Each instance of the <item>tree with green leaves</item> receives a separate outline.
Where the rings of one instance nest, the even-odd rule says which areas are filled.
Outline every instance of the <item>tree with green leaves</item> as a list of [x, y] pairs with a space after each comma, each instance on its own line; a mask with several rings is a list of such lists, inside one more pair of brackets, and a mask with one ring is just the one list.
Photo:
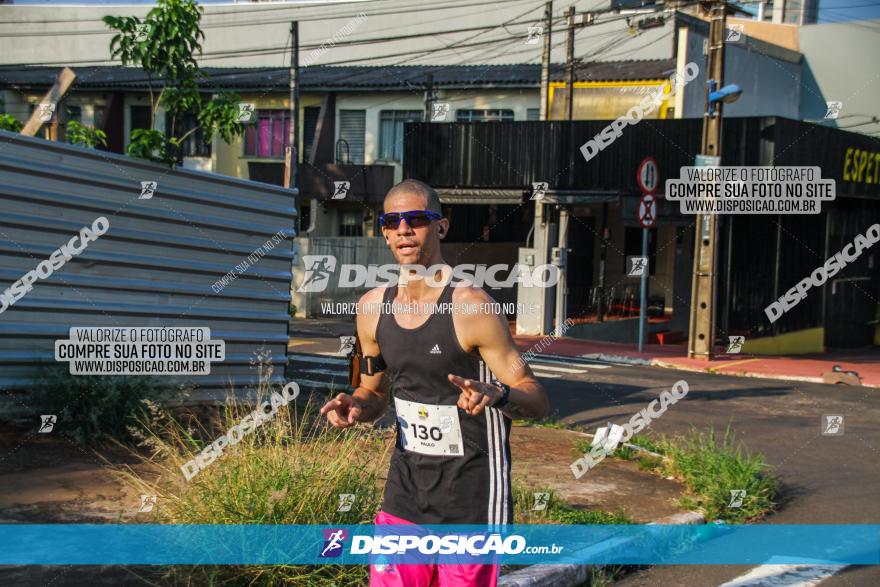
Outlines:
[[22, 130], [23, 124], [17, 119], [13, 115], [7, 114], [0, 114], [0, 130], [8, 131], [18, 133]]
[[66, 138], [67, 142], [77, 145], [85, 146], [89, 148], [94, 148], [98, 145], [107, 146], [106, 133], [99, 129], [89, 126], [83, 125], [77, 121], [72, 120], [67, 123], [66, 132]]
[[[151, 112], [151, 128], [133, 130], [127, 151], [130, 156], [166, 163], [171, 167], [176, 163], [180, 146], [185, 139], [201, 128], [206, 140], [211, 140], [216, 132], [227, 143], [244, 133], [244, 126], [239, 120], [239, 96], [219, 90], [207, 99], [199, 91], [198, 80], [208, 76], [199, 68], [194, 55], [202, 53], [201, 41], [205, 38], [199, 24], [203, 8], [192, 0], [158, 0], [157, 5], [150, 10], [143, 21], [135, 16], [118, 17], [105, 16], [102, 21], [118, 33], [112, 38], [110, 46], [112, 57], [119, 57], [124, 66], [135, 65], [141, 67], [147, 75]], [[156, 130], [156, 113], [161, 105], [170, 117], [170, 124], [165, 133]], [[181, 134], [178, 125], [186, 114], [195, 115], [198, 124]], [[161, 84], [161, 89], [157, 94], [153, 84]]]

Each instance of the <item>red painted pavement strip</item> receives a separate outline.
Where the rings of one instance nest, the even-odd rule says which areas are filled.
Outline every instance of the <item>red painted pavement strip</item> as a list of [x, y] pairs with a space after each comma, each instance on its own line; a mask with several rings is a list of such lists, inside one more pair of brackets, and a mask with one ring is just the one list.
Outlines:
[[[674, 367], [682, 369], [771, 378], [813, 379], [821, 380], [823, 374], [831, 371], [834, 365], [840, 365], [843, 370], [852, 370], [858, 372], [865, 386], [880, 387], [880, 348], [797, 356], [759, 356], [744, 354], [718, 356], [710, 362], [687, 358], [685, 345], [662, 345], [652, 344], [644, 345], [644, 351], [640, 353], [630, 344], [591, 341], [568, 338], [549, 339], [544, 349], [539, 350], [541, 340], [548, 337], [515, 335], [514, 340], [521, 351], [532, 350], [536, 353], [543, 353], [575, 357], [584, 355], [601, 354], [643, 359], [654, 362], [659, 366]], [[723, 353], [723, 347], [717, 351]]]

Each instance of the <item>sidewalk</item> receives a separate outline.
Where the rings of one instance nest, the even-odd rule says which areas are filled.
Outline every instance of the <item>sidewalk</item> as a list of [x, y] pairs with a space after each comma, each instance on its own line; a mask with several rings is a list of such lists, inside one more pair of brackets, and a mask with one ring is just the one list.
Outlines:
[[880, 348], [854, 350], [850, 352], [840, 351], [818, 354], [787, 356], [760, 356], [745, 354], [726, 355], [723, 348], [718, 347], [714, 360], [706, 361], [687, 358], [687, 347], [683, 345], [664, 345], [652, 344], [644, 345], [642, 353], [638, 352], [636, 345], [583, 340], [564, 337], [553, 340], [540, 352], [538, 344], [545, 337], [537, 336], [514, 335], [514, 339], [519, 349], [524, 352], [530, 349], [537, 353], [605, 360], [727, 375], [814, 382], [823, 382], [823, 373], [831, 372], [834, 365], [839, 365], [845, 371], [856, 371], [861, 378], [863, 386], [880, 387]]

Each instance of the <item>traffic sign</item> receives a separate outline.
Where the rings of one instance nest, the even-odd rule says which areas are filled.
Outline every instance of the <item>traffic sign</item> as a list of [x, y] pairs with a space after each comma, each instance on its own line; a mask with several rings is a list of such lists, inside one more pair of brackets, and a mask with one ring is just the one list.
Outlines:
[[647, 156], [639, 165], [637, 171], [637, 181], [641, 191], [645, 194], [653, 194], [657, 189], [659, 182], [659, 169], [656, 162], [652, 156]]
[[648, 194], [644, 194], [639, 202], [638, 215], [639, 224], [644, 228], [652, 228], [655, 222], [657, 211], [657, 205], [656, 198], [652, 195]]

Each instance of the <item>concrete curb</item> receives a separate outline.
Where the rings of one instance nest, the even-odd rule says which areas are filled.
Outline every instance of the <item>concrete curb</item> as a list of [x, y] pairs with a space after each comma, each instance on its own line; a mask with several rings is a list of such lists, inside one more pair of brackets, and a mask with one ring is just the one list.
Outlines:
[[[579, 357], [607, 362], [614, 362], [635, 365], [659, 367], [685, 371], [728, 376], [757, 378], [787, 381], [797, 381], [815, 383], [824, 383], [822, 377], [817, 377], [760, 373], [733, 370], [727, 371], [716, 368], [701, 368], [667, 362], [661, 359], [648, 359], [601, 353], [584, 354]], [[880, 388], [880, 384], [863, 383], [862, 387]]]
[[[500, 587], [575, 587], [586, 582], [592, 565], [578, 565], [566, 564], [564, 565], [532, 565], [500, 577], [497, 584]], [[695, 510], [663, 517], [650, 524], [705, 524], [704, 514]], [[614, 541], [607, 548], [619, 548], [621, 544], [619, 541]]]
[[613, 362], [646, 366], [652, 366], [654, 360], [627, 356], [602, 353], [593, 353], [591, 354], [578, 355], [582, 358], [591, 359], [606, 362]]
[[[650, 364], [651, 366], [717, 375], [756, 378], [786, 381], [795, 381], [815, 383], [825, 383], [821, 377], [770, 374], [731, 370], [731, 371], [720, 370], [716, 368], [701, 369], [673, 363], [668, 363], [657, 359], [653, 359]], [[863, 382], [860, 387], [880, 388], [880, 385], [872, 384]], [[856, 386], [846, 386], [849, 387], [858, 387]]]

